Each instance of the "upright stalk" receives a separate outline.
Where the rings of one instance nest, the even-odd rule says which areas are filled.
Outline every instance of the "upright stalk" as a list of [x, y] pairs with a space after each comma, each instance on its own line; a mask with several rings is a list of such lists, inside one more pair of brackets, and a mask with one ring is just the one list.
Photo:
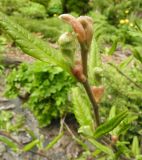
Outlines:
[[87, 79], [88, 77], [87, 67], [88, 53], [88, 49], [85, 45], [81, 45], [81, 57], [82, 61], [83, 73], [84, 74]]
[[64, 14], [59, 17], [62, 19], [66, 22], [71, 25], [73, 29], [77, 36], [77, 38], [81, 48], [81, 59], [80, 63], [74, 63], [74, 65], [71, 70], [73, 74], [76, 78], [84, 87], [88, 96], [93, 107], [96, 123], [96, 127], [99, 126], [100, 122], [99, 113], [99, 108], [97, 103], [95, 99], [92, 91], [90, 86], [88, 82], [88, 77], [87, 62], [88, 54], [92, 39], [93, 35], [93, 21], [90, 17], [86, 16], [81, 16], [77, 18], [76, 18], [71, 15], [67, 14]]
[[90, 100], [91, 104], [92, 104], [95, 117], [96, 127], [98, 127], [100, 123], [99, 108], [98, 104], [96, 102], [93, 94], [91, 90], [91, 88], [88, 82], [88, 80], [86, 80], [86, 81], [82, 83]]
[[90, 86], [88, 80], [88, 76], [87, 65], [87, 61], [88, 53], [89, 51], [87, 47], [83, 45], [81, 45], [81, 55], [82, 61], [83, 73], [85, 76], [86, 77], [86, 81], [80, 83], [84, 84], [83, 85], [90, 100], [91, 104], [92, 104], [95, 117], [96, 127], [98, 127], [100, 123], [99, 108], [99, 107], [95, 99]]

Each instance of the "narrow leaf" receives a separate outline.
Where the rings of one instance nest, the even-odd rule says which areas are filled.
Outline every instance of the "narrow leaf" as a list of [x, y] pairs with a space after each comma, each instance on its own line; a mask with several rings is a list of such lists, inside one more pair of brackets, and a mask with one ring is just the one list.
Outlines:
[[103, 145], [95, 140], [91, 138], [88, 139], [89, 141], [90, 142], [97, 148], [101, 151], [107, 154], [112, 155], [113, 155], [113, 153], [111, 149], [110, 148]]
[[25, 151], [25, 152], [30, 150], [34, 147], [39, 143], [39, 139], [37, 139], [29, 143], [23, 147], [23, 151]]
[[135, 156], [139, 155], [140, 154], [140, 150], [139, 141], [137, 136], [134, 136], [132, 144], [132, 152], [134, 155]]
[[116, 113], [116, 106], [112, 106], [110, 111], [108, 119], [110, 120], [111, 119], [115, 117]]
[[114, 41], [111, 48], [110, 49], [108, 53], [108, 55], [113, 55], [116, 49], [118, 43], [118, 39], [114, 40]]
[[77, 88], [73, 88], [72, 91], [72, 95], [73, 109], [75, 116], [77, 120], [81, 127], [82, 126], [90, 126], [91, 130], [94, 126], [94, 123], [91, 112], [91, 105], [86, 94], [85, 94], [84, 90], [79, 88], [80, 87], [75, 87]]
[[95, 81], [94, 76], [94, 69], [97, 67], [101, 67], [102, 66], [101, 55], [99, 51], [99, 50], [96, 39], [95, 38], [94, 36], [92, 42], [89, 56], [88, 61], [89, 76], [89, 78], [92, 84], [94, 84]]
[[134, 56], [134, 57], [142, 63], [142, 48], [140, 47], [136, 47], [132, 49]]
[[49, 150], [51, 148], [60, 140], [63, 135], [63, 132], [61, 133], [52, 140], [45, 148], [45, 150]]
[[101, 67], [102, 66], [101, 55], [99, 51], [99, 50], [96, 39], [94, 38], [96, 37], [93, 37], [92, 44], [91, 43], [91, 48], [89, 58], [89, 64], [92, 69], [95, 67]]
[[[108, 120], [110, 120], [116, 116], [116, 106], [112, 106], [109, 114]], [[112, 135], [117, 135], [117, 133], [119, 129], [119, 125], [113, 129], [110, 133]]]
[[133, 59], [134, 58], [132, 54], [131, 56], [128, 57], [119, 64], [119, 66], [122, 70], [123, 69], [129, 65], [129, 64]]
[[125, 119], [123, 118], [126, 118], [128, 114], [127, 111], [124, 111], [118, 114], [118, 115], [111, 119], [106, 122], [98, 127], [95, 132], [94, 135], [95, 138], [98, 138], [108, 133], [114, 129], [114, 128], [118, 126], [118, 123], [119, 125], [121, 121]]
[[15, 151], [17, 151], [19, 149], [18, 146], [18, 145], [8, 138], [0, 135], [0, 141], [4, 143], [10, 148]]
[[128, 129], [131, 128], [131, 123], [135, 121], [138, 117], [138, 115], [133, 114], [129, 114], [125, 120], [119, 125], [119, 130], [118, 128], [117, 133], [118, 137], [120, 134], [125, 134]]

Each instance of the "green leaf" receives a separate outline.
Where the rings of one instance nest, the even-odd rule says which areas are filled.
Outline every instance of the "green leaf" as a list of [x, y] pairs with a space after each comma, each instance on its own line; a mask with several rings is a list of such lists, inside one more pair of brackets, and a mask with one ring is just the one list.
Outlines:
[[90, 142], [97, 148], [101, 151], [105, 153], [113, 156], [113, 152], [112, 151], [110, 148], [103, 145], [95, 140], [91, 138], [88, 139], [89, 141]]
[[102, 152], [98, 149], [94, 149], [96, 150], [91, 154], [95, 157], [101, 153]]
[[89, 61], [88, 64], [89, 74], [89, 78], [92, 84], [94, 84], [95, 79], [94, 78], [94, 69], [97, 67], [102, 67], [101, 54], [100, 54], [96, 39], [95, 38], [94, 36], [92, 42], [89, 56], [88, 61]]
[[109, 51], [108, 54], [109, 55], [113, 55], [116, 49], [118, 43], [118, 39], [116, 39], [115, 41], [114, 39], [112, 46]]
[[122, 61], [119, 65], [120, 68], [122, 69], [128, 66], [128, 65], [133, 59], [134, 58], [132, 54], [131, 56], [128, 57]]
[[138, 59], [142, 64], [142, 48], [140, 47], [134, 47], [136, 48], [132, 48], [133, 53], [135, 58]]
[[81, 126], [78, 131], [80, 133], [84, 134], [86, 136], [93, 137], [93, 132], [91, 128], [89, 127], [91, 126]]
[[117, 141], [116, 146], [118, 149], [118, 154], [121, 154], [119, 153], [124, 154], [129, 160], [131, 152], [129, 148], [128, 149], [129, 142], [127, 141]]
[[75, 116], [77, 120], [81, 127], [82, 126], [90, 126], [93, 130], [94, 126], [94, 122], [92, 116], [91, 109], [91, 105], [87, 96], [88, 95], [86, 95], [84, 90], [78, 87], [74, 88], [72, 90], [72, 97], [73, 109]]
[[39, 143], [39, 139], [35, 139], [37, 140], [34, 140], [23, 147], [23, 151], [25, 151], [25, 152], [30, 150], [34, 147]]
[[135, 136], [133, 137], [132, 148], [132, 152], [134, 155], [135, 156], [139, 155], [140, 154], [140, 150], [139, 141], [137, 136]]
[[[131, 123], [135, 121], [138, 117], [138, 115], [133, 114], [129, 114], [125, 120], [119, 125], [120, 126], [116, 128], [118, 128], [117, 131], [116, 130], [118, 136], [121, 134], [125, 134], [128, 129], [131, 128]], [[115, 130], [115, 129], [114, 128], [114, 130]]]
[[[110, 120], [116, 116], [116, 106], [112, 106], [109, 114], [108, 120]], [[113, 129], [110, 133], [112, 135], [117, 135], [117, 133], [119, 129], [119, 125]]]
[[91, 47], [89, 58], [89, 64], [90, 68], [94, 69], [92, 68], [96, 67], [101, 67], [102, 66], [101, 55], [99, 51], [98, 45], [96, 40], [94, 36], [92, 42]]
[[45, 150], [49, 150], [51, 148], [62, 138], [63, 134], [63, 132], [61, 133], [52, 140], [45, 148]]
[[61, 55], [61, 53], [54, 49], [47, 43], [39, 39], [35, 36], [33, 35], [21, 26], [15, 23], [9, 17], [4, 14], [0, 12], [0, 27], [6, 31], [18, 45], [25, 53], [29, 55], [42, 61], [49, 62], [47, 63], [55, 64], [59, 66], [70, 73], [71, 73], [70, 70], [68, 63], [65, 61]]
[[115, 117], [116, 113], [116, 106], [112, 106], [110, 111], [108, 119], [110, 120], [111, 119]]
[[17, 144], [8, 138], [4, 136], [1, 136], [0, 134], [0, 141], [4, 143], [10, 148], [14, 151], [17, 151], [19, 149]]
[[125, 119], [123, 118], [126, 118], [128, 114], [127, 111], [124, 111], [118, 114], [118, 115], [111, 119], [106, 122], [98, 127], [95, 132], [94, 135], [95, 138], [98, 138], [110, 132], [111, 131], [120, 124], [121, 121]]

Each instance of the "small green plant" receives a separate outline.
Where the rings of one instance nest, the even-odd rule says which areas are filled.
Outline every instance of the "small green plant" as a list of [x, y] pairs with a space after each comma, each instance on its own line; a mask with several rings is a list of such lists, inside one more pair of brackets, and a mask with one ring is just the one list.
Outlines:
[[13, 71], [8, 75], [7, 80], [7, 84], [6, 95], [11, 98], [17, 97], [18, 96], [22, 98], [28, 99], [25, 104], [32, 112], [35, 116], [39, 122], [40, 127], [44, 127], [50, 124], [51, 120], [56, 119], [60, 117], [62, 117], [65, 112], [71, 112], [70, 105], [70, 103], [67, 95], [70, 89], [73, 84], [73, 81], [71, 77], [65, 72], [60, 68], [56, 67], [52, 65], [48, 65], [47, 63], [39, 62], [35, 62], [32, 64], [28, 64], [24, 63], [19, 66], [18, 69], [13, 69]]
[[11, 111], [7, 111], [1, 110], [0, 113], [1, 118], [0, 119], [0, 130], [6, 131], [7, 133], [10, 132], [17, 132], [21, 129], [19, 128], [22, 128], [24, 123], [25, 123], [25, 120], [23, 116], [21, 115], [17, 115], [19, 116], [15, 117], [15, 113]]

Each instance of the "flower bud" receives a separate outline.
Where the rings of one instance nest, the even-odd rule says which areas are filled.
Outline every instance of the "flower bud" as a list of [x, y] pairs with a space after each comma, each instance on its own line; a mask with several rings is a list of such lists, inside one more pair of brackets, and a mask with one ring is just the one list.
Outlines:
[[125, 10], [125, 13], [128, 14], [129, 12], [129, 10]]
[[72, 15], [67, 14], [63, 14], [60, 16], [58, 17], [62, 19], [66, 22], [71, 25], [74, 31], [77, 35], [78, 40], [80, 44], [80, 45], [87, 46], [89, 48], [91, 44], [91, 42], [93, 35], [93, 22], [91, 18], [87, 16], [81, 16], [78, 18], [73, 17]]
[[86, 16], [81, 16], [78, 18], [77, 19], [82, 25], [85, 31], [86, 38], [86, 42], [88, 46], [89, 47], [90, 47], [93, 35], [93, 21], [90, 17]]
[[75, 64], [72, 70], [73, 75], [81, 82], [85, 82], [86, 80], [86, 78], [84, 74], [83, 75], [83, 70], [81, 62], [77, 60], [75, 63]]
[[99, 103], [104, 93], [104, 87], [103, 86], [95, 87], [97, 86], [92, 86], [91, 88], [95, 99], [97, 103]]
[[82, 25], [78, 20], [77, 22], [77, 19], [71, 15], [67, 14], [63, 14], [60, 16], [58, 17], [64, 20], [64, 21], [71, 25], [74, 31], [77, 35], [78, 40], [81, 44], [84, 43], [84, 42], [86, 38], [84, 29]]
[[58, 43], [60, 46], [60, 48], [65, 59], [71, 63], [72, 64], [73, 64], [75, 52], [76, 52], [77, 44], [75, 38], [75, 37], [72, 33], [66, 32], [62, 34], [59, 38]]
[[125, 24], [125, 20], [122, 19], [118, 22], [121, 24]]
[[129, 19], [125, 19], [125, 24], [128, 24], [129, 23]]
[[112, 143], [115, 144], [116, 144], [116, 143], [118, 140], [119, 139], [117, 135], [112, 135], [111, 138]]

